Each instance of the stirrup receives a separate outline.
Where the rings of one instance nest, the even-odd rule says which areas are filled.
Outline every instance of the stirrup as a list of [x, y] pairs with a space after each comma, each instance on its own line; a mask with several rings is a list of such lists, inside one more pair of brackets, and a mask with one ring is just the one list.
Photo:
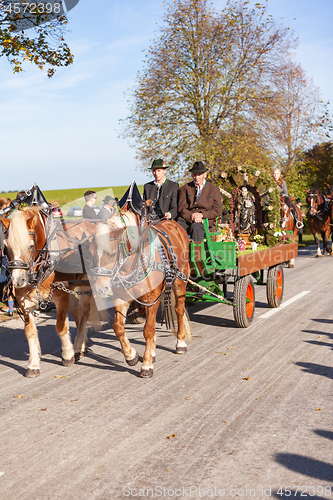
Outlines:
[[303, 228], [304, 226], [303, 222], [299, 221], [296, 221], [296, 228], [299, 229]]

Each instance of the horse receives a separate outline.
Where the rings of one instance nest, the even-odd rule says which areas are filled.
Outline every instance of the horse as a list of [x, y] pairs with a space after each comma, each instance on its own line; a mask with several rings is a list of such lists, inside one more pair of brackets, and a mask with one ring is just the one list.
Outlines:
[[314, 187], [309, 191], [307, 191], [306, 202], [308, 206], [307, 217], [311, 233], [314, 237], [317, 249], [316, 257], [321, 259], [322, 255], [320, 248], [320, 241], [317, 235], [319, 233], [321, 234], [323, 241], [323, 255], [325, 251], [331, 256], [332, 250], [329, 246], [329, 238], [331, 231], [331, 223], [332, 217], [331, 210], [324, 195], [322, 193], [319, 188]]
[[[114, 316], [113, 329], [120, 343], [126, 362], [130, 366], [137, 365], [140, 356], [132, 346], [126, 336], [125, 325], [126, 314], [130, 304], [135, 300], [146, 307], [146, 319], [143, 331], [146, 343], [140, 375], [143, 379], [153, 377], [153, 362], [155, 358], [156, 337], [155, 332], [156, 316], [163, 292], [166, 305], [165, 313], [168, 319], [167, 323], [172, 323], [172, 319], [169, 315], [171, 302], [170, 291], [171, 286], [175, 299], [174, 310], [176, 314], [178, 326], [177, 335], [176, 354], [184, 354], [188, 351], [185, 339], [185, 332], [190, 335], [189, 328], [185, 312], [186, 284], [190, 273], [189, 258], [189, 242], [187, 232], [174, 221], [163, 220], [145, 227], [140, 226], [139, 216], [129, 208], [126, 212], [121, 212], [121, 218], [116, 214], [112, 215], [105, 223], [98, 223], [94, 240], [91, 244], [91, 250], [96, 262], [94, 290], [98, 295], [107, 296], [111, 290], [114, 294]], [[143, 242], [149, 240], [147, 251], [143, 250]], [[149, 257], [149, 252], [154, 254]], [[170, 301], [165, 299], [169, 297]]]
[[[12, 292], [22, 312], [25, 326], [25, 333], [29, 347], [29, 360], [25, 376], [29, 378], [40, 376], [40, 347], [37, 330], [34, 319], [33, 312], [42, 300], [46, 302], [52, 301], [56, 306], [57, 312], [56, 331], [61, 340], [62, 352], [62, 362], [64, 366], [69, 366], [74, 363], [75, 358], [79, 358], [86, 347], [87, 336], [86, 331], [87, 322], [90, 311], [95, 314], [94, 319], [98, 317], [94, 310], [91, 290], [82, 280], [86, 274], [69, 274], [59, 271], [53, 271], [53, 266], [50, 260], [47, 237], [49, 220], [40, 207], [22, 209], [12, 215], [10, 219], [0, 217], [1, 222], [6, 232], [5, 246], [8, 257], [7, 271]], [[72, 223], [72, 229], [69, 224], [65, 230], [72, 233], [72, 237], [82, 240], [87, 232], [87, 224], [93, 233], [96, 229], [95, 225], [87, 223]], [[74, 347], [71, 341], [67, 313], [68, 308], [73, 315], [77, 328], [77, 335], [75, 340]], [[65, 265], [69, 265], [74, 256], [72, 249], [63, 249], [63, 258]], [[73, 292], [73, 287], [68, 284], [66, 289], [63, 280], [76, 280], [76, 284], [86, 285], [78, 288], [78, 292]], [[79, 292], [80, 300], [75, 297]], [[54, 230], [51, 223], [49, 230]]]
[[[280, 196], [280, 202], [281, 206], [280, 213], [280, 226], [283, 231], [292, 231], [292, 240], [296, 242], [299, 229], [303, 227], [302, 216], [300, 208], [296, 204], [291, 203], [291, 207], [288, 206], [284, 198]], [[294, 259], [288, 260], [288, 268], [294, 268]], [[294, 214], [296, 211], [298, 218], [297, 222]], [[293, 214], [292, 208], [294, 212]]]

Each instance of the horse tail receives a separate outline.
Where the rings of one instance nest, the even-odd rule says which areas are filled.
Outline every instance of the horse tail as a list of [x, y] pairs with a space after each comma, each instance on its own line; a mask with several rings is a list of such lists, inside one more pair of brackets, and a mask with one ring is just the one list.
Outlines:
[[[172, 288], [171, 293], [171, 300], [166, 303], [163, 296], [161, 298], [162, 314], [162, 318], [164, 318], [167, 327], [173, 335], [177, 336], [177, 333], [175, 327], [177, 316], [175, 308], [176, 306], [176, 299], [174, 290]], [[187, 339], [191, 342], [191, 332], [189, 316], [185, 308], [185, 311], [183, 317], [183, 326]]]
[[96, 302], [93, 296], [91, 296], [90, 301], [90, 308], [88, 321], [94, 330], [96, 332], [100, 331], [104, 323], [109, 323], [110, 319], [110, 314], [106, 311], [108, 310], [100, 310], [100, 311], [97, 309]]

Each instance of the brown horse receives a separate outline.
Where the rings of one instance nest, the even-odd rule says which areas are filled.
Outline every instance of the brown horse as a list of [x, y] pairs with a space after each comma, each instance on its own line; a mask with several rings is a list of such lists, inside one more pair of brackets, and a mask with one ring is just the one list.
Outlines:
[[[299, 229], [303, 227], [302, 216], [300, 209], [298, 206], [291, 203], [291, 207], [289, 207], [284, 198], [280, 197], [281, 208], [280, 213], [280, 226], [283, 231], [292, 231], [292, 240], [296, 241]], [[294, 268], [294, 259], [288, 260], [288, 268]], [[298, 219], [296, 222], [292, 209], [297, 212]]]
[[[302, 219], [302, 215], [299, 207], [291, 202], [291, 207], [288, 206], [284, 199], [285, 198], [280, 197], [281, 206], [281, 210], [280, 214], [281, 214], [280, 224], [282, 231], [292, 231], [293, 234], [292, 239], [296, 241], [299, 229], [303, 226]], [[298, 220], [296, 221], [292, 210], [297, 211]]]
[[314, 187], [309, 191], [307, 191], [306, 202], [308, 206], [307, 216], [310, 230], [314, 237], [317, 249], [317, 258], [321, 258], [322, 254], [320, 248], [320, 241], [317, 235], [319, 233], [321, 234], [323, 241], [323, 253], [327, 252], [331, 256], [332, 249], [329, 246], [329, 238], [331, 231], [331, 225], [332, 217], [330, 208], [324, 196], [318, 187]]
[[[190, 272], [189, 261], [189, 242], [187, 233], [174, 221], [160, 221], [152, 226], [141, 228], [136, 216], [133, 211], [129, 210], [120, 217], [114, 214], [106, 223], [102, 223], [97, 226], [95, 241], [91, 244], [92, 252], [95, 257], [97, 266], [94, 270], [96, 278], [94, 287], [98, 294], [105, 296], [112, 291], [114, 295], [114, 319], [113, 328], [120, 342], [123, 354], [128, 365], [133, 366], [137, 364], [139, 356], [126, 337], [125, 328], [126, 313], [131, 302], [135, 300], [146, 307], [146, 319], [143, 332], [146, 344], [140, 376], [146, 378], [152, 377], [156, 343], [155, 332], [156, 314], [164, 291], [165, 296], [170, 296], [169, 282], [175, 297], [175, 311], [178, 323], [176, 353], [183, 354], [187, 351], [185, 339], [185, 332], [187, 325], [185, 309], [186, 283]], [[142, 242], [149, 241], [149, 250], [143, 251]]]
[[[92, 305], [90, 286], [79, 287], [80, 301], [74, 295], [73, 286], [68, 286], [69, 294], [61, 288], [51, 286], [57, 283], [62, 284], [64, 280], [81, 280], [86, 276], [82, 274], [69, 274], [59, 271], [53, 272], [53, 268], [49, 259], [50, 253], [47, 247], [47, 227], [49, 220], [39, 208], [26, 208], [13, 214], [10, 219], [0, 218], [6, 232], [5, 244], [8, 260], [9, 283], [12, 288], [14, 296], [23, 314], [25, 327], [25, 333], [29, 347], [29, 361], [25, 377], [37, 377], [40, 373], [40, 347], [33, 312], [41, 300], [54, 302], [57, 309], [57, 315], [56, 330], [61, 340], [62, 350], [62, 361], [65, 366], [70, 366], [74, 361], [74, 357], [80, 357], [86, 346], [86, 327], [91, 305]], [[65, 228], [78, 240], [82, 240], [86, 235], [88, 231], [86, 223], [77, 224], [73, 223]], [[74, 348], [71, 341], [67, 313], [68, 308], [76, 321], [77, 335]], [[62, 258], [65, 265], [69, 266], [74, 256], [73, 250], [64, 249]], [[95, 232], [96, 228], [93, 224], [89, 224], [89, 230]], [[52, 223], [48, 230], [53, 231]]]

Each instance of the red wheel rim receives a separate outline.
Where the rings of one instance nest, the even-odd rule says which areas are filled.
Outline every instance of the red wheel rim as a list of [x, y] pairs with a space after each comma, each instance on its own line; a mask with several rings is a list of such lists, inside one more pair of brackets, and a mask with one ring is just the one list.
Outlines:
[[277, 283], [276, 296], [279, 301], [282, 295], [283, 281], [282, 271], [280, 269], [277, 274]]
[[254, 289], [252, 284], [250, 283], [247, 288], [246, 295], [246, 314], [248, 318], [251, 318], [253, 314], [254, 306]]

